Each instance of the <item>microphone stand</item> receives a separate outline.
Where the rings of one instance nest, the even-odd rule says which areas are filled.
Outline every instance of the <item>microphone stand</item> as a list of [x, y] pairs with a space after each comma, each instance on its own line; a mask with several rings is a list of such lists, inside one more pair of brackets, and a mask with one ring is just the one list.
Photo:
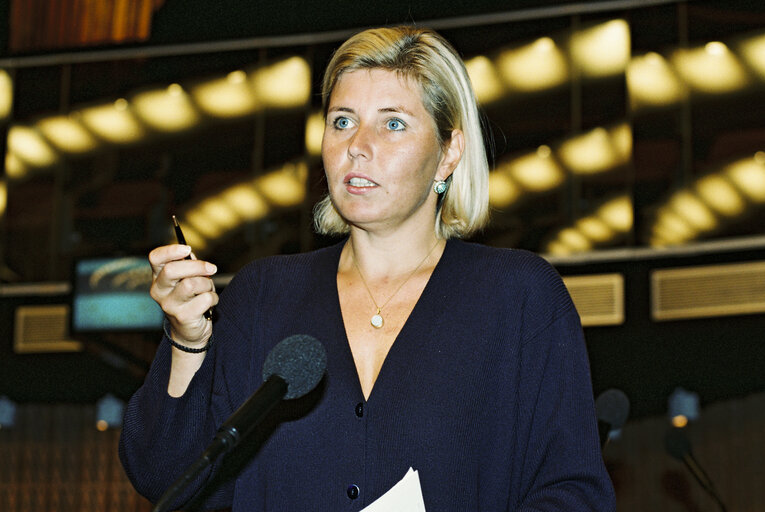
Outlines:
[[222, 455], [230, 451], [259, 424], [262, 419], [274, 406], [280, 402], [287, 392], [288, 386], [287, 381], [275, 374], [269, 377], [247, 401], [220, 427], [214, 439], [200, 456], [166, 491], [151, 512], [169, 512], [169, 507], [201, 473]]
[[721, 498], [714, 487], [712, 481], [690, 451], [682, 458], [683, 462], [693, 476], [702, 487], [716, 502], [719, 505], [721, 512], [727, 512], [727, 509]]
[[678, 428], [671, 428], [665, 437], [665, 448], [670, 455], [683, 463], [692, 475], [701, 486], [715, 501], [719, 505], [721, 512], [727, 512], [727, 509], [721, 498], [717, 492], [710, 478], [693, 455], [690, 442], [683, 431]]

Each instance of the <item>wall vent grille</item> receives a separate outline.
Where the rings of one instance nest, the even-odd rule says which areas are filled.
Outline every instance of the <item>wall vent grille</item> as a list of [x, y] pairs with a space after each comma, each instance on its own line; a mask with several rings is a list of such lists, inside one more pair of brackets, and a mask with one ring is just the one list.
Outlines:
[[765, 262], [747, 262], [741, 263], [655, 270], [651, 273], [651, 301], [652, 319], [657, 320], [669, 320], [760, 313], [765, 312]]
[[82, 351], [82, 343], [68, 339], [69, 305], [27, 305], [18, 307], [15, 311], [14, 334], [14, 352], [19, 353], [65, 352]]
[[618, 325], [623, 323], [625, 318], [624, 307], [624, 278], [622, 274], [611, 273], [609, 274], [602, 274], [575, 276], [564, 276], [563, 280], [570, 294], [579, 314], [583, 326], [593, 326]]

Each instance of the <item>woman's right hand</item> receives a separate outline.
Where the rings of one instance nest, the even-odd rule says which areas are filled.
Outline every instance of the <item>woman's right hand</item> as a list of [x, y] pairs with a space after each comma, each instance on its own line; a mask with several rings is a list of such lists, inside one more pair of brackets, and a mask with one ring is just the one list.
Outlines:
[[202, 260], [186, 259], [191, 253], [191, 248], [186, 245], [173, 244], [156, 248], [149, 255], [152, 271], [151, 297], [161, 306], [170, 323], [173, 340], [191, 348], [199, 348], [206, 344], [212, 333], [212, 321], [205, 317], [205, 313], [218, 303], [218, 296], [211, 278], [217, 270], [214, 264]]

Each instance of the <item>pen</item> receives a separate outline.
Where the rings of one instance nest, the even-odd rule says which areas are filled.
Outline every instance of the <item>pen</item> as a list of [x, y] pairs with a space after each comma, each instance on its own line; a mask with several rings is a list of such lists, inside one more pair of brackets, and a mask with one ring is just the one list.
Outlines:
[[[172, 215], [173, 226], [178, 244], [187, 245], [184, 235], [181, 228], [175, 215]], [[190, 253], [185, 259], [191, 259]]]
[[[178, 243], [184, 245], [188, 245], [179, 223], [175, 215], [172, 216], [173, 225], [176, 237]], [[212, 318], [212, 309], [208, 309], [204, 314], [204, 317], [209, 320]], [[187, 260], [192, 259], [190, 253], [185, 259]]]

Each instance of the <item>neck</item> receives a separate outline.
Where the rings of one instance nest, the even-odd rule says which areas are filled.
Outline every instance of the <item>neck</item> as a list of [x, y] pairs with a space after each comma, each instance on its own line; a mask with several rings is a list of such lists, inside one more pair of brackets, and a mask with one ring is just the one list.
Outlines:
[[341, 267], [349, 270], [354, 264], [358, 267], [366, 278], [372, 280], [383, 277], [395, 277], [409, 273], [419, 265], [421, 269], [432, 268], [439, 259], [445, 245], [446, 241], [442, 239], [438, 239], [433, 231], [416, 237], [406, 236], [385, 236], [373, 235], [365, 231], [357, 230], [352, 231], [341, 258]]

